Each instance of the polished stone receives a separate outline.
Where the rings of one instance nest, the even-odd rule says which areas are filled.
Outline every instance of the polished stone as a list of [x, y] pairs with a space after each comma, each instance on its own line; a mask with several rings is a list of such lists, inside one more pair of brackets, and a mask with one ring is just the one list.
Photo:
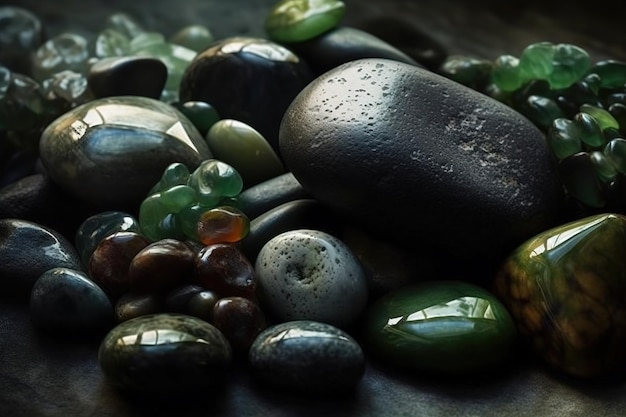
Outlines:
[[229, 342], [235, 354], [247, 354], [250, 347], [260, 332], [264, 330], [267, 326], [264, 314], [257, 303], [247, 298], [234, 296], [236, 297], [225, 297], [217, 300], [214, 306], [212, 316], [211, 323], [221, 331]]
[[159, 99], [164, 88], [167, 77], [167, 68], [163, 62], [155, 58], [145, 57], [124, 56], [126, 57], [112, 57], [100, 59], [90, 67], [88, 76], [89, 88], [97, 98], [117, 96], [140, 96]]

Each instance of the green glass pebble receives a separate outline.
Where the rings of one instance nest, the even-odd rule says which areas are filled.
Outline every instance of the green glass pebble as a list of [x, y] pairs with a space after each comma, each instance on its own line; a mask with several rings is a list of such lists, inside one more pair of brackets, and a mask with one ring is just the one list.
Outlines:
[[345, 14], [345, 5], [342, 1], [334, 0], [281, 0], [273, 6], [265, 20], [265, 31], [270, 39], [277, 42], [302, 42], [313, 38], [337, 26]]
[[438, 374], [456, 374], [489, 371], [502, 366], [508, 362], [517, 338], [515, 326], [508, 312], [495, 296], [480, 287], [460, 281], [433, 281], [422, 283], [391, 292], [375, 302], [368, 312], [365, 324], [366, 346], [383, 361], [399, 366], [403, 369], [421, 371]]
[[545, 131], [552, 126], [553, 121], [559, 118], [564, 118], [565, 114], [564, 113], [555, 101], [549, 98], [535, 95], [530, 95], [527, 100], [528, 117], [538, 126]]
[[196, 52], [201, 52], [208, 48], [214, 40], [214, 37], [209, 28], [203, 25], [196, 24], [187, 26], [181, 29], [169, 38], [169, 42], [175, 44], [179, 45]]
[[580, 105], [580, 111], [588, 114], [592, 116], [597, 122], [602, 130], [609, 128], [614, 128], [619, 129], [619, 124], [616, 119], [612, 116], [610, 112], [605, 109], [587, 104]]
[[606, 157], [617, 171], [623, 174], [626, 173], [626, 139], [620, 138], [615, 138], [606, 145], [604, 149], [604, 154]]
[[553, 44], [549, 42], [540, 42], [538, 43], [530, 44], [522, 52], [519, 59], [519, 69], [521, 76], [527, 79], [547, 79], [553, 70], [553, 60], [555, 49]]
[[152, 189], [149, 193], [149, 195], [166, 190], [177, 185], [186, 185], [189, 178], [190, 172], [186, 165], [179, 162], [175, 162], [167, 166], [162, 175], [160, 180]]
[[615, 103], [610, 105], [608, 109], [609, 112], [618, 123], [620, 129], [626, 136], [626, 104], [619, 103]]
[[548, 133], [547, 140], [552, 151], [558, 159], [563, 159], [582, 150], [582, 144], [579, 138], [580, 134], [577, 124], [570, 120], [565, 118], [558, 118], [553, 121]]
[[113, 29], [105, 29], [98, 34], [95, 43], [95, 56], [99, 58], [103, 58], [127, 56], [131, 55], [130, 46], [130, 40], [124, 35], [118, 31]]
[[231, 347], [222, 333], [212, 325], [205, 321], [194, 317], [181, 314], [163, 314], [142, 315], [119, 324], [108, 333], [101, 344], [98, 353], [99, 364], [108, 382], [126, 392], [149, 394], [188, 394], [192, 392], [206, 392], [205, 390], [224, 384], [232, 357]]
[[613, 164], [606, 156], [603, 152], [599, 151], [594, 151], [589, 154], [590, 160], [599, 178], [605, 182], [614, 179], [618, 172]]
[[183, 103], [179, 102], [172, 103], [172, 105], [182, 113], [193, 123], [203, 136], [205, 136], [209, 130], [216, 122], [220, 120], [220, 116], [215, 108], [208, 103], [201, 101], [188, 101]]
[[601, 86], [604, 88], [623, 88], [626, 83], [626, 62], [624, 62], [613, 60], [603, 60], [595, 63], [588, 71], [592, 73], [598, 74], [601, 80]]
[[601, 83], [602, 83], [601, 79], [599, 75], [595, 73], [590, 73], [583, 77], [581, 81], [587, 84], [592, 92], [597, 95], [598, 94], [601, 87]]
[[199, 241], [198, 230], [198, 224], [203, 213], [211, 209], [196, 203], [187, 206], [180, 211], [177, 216], [180, 223], [180, 229], [190, 240]]
[[215, 159], [207, 159], [201, 163], [189, 177], [188, 185], [192, 187], [196, 190], [199, 203], [206, 207], [212, 208], [216, 206], [223, 197], [233, 197], [239, 194], [243, 187], [243, 180], [237, 171], [231, 165]]
[[580, 140], [584, 143], [594, 148], [604, 145], [605, 139], [600, 125], [592, 115], [586, 113], [580, 112], [575, 115], [573, 120], [577, 127], [580, 135]]
[[442, 75], [459, 83], [477, 89], [482, 85], [488, 82], [491, 76], [493, 67], [493, 62], [486, 59], [482, 59], [461, 55], [451, 55], [445, 60], [440, 69]]
[[588, 152], [580, 152], [565, 158], [559, 162], [559, 171], [562, 182], [569, 195], [587, 207], [598, 208], [604, 207], [606, 203], [606, 198], [603, 191], [603, 186], [596, 174], [596, 170], [592, 162]]
[[626, 295], [626, 217], [616, 214], [602, 213], [549, 229], [523, 243], [506, 259], [495, 280], [495, 291], [511, 313], [522, 336], [535, 353], [551, 366], [568, 374], [580, 377], [598, 377], [610, 374], [621, 378], [626, 368], [626, 310], [624, 302]]
[[554, 89], [560, 89], [568, 87], [583, 77], [588, 71], [591, 62], [589, 54], [583, 49], [577, 46], [569, 44], [556, 44], [554, 48], [553, 63], [553, 67], [552, 72], [548, 75], [548, 80]]
[[169, 210], [170, 213], [177, 213], [187, 206], [193, 203], [196, 199], [196, 191], [192, 188], [186, 185], [176, 185], [160, 193], [160, 198], [165, 207]]
[[71, 70], [80, 73], [85, 73], [88, 67], [89, 51], [88, 42], [86, 38], [77, 34], [69, 33], [63, 33], [50, 39], [38, 48], [34, 55], [32, 63], [32, 70], [33, 78], [40, 82], [63, 70]]
[[279, 157], [264, 137], [257, 131], [246, 123], [231, 119], [224, 119], [215, 123], [208, 132], [206, 139], [210, 149], [215, 158], [227, 163], [237, 170], [241, 176], [246, 188], [285, 173], [285, 169]]
[[150, 240], [155, 241], [171, 237], [180, 234], [168, 217], [171, 213], [170, 208], [166, 205], [161, 197], [161, 193], [156, 193], [146, 198], [140, 205], [138, 218], [140, 223], [143, 234]]
[[74, 243], [84, 265], [88, 265], [91, 255], [101, 241], [106, 237], [118, 232], [126, 231], [140, 233], [140, 225], [138, 220], [132, 215], [122, 211], [107, 211], [95, 214], [83, 221], [78, 228], [75, 236]]
[[497, 87], [503, 91], [508, 92], [514, 91], [520, 88], [524, 84], [525, 80], [520, 71], [518, 58], [510, 55], [501, 55], [494, 61], [492, 73], [492, 81]]

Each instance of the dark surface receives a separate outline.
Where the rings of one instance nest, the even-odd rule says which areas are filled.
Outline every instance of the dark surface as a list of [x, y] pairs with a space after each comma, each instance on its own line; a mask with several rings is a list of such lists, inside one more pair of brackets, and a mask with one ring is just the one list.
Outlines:
[[[30, 323], [26, 306], [0, 299], [0, 416], [146, 416], [162, 415], [193, 416], [488, 416], [622, 416], [626, 407], [626, 385], [623, 380], [577, 382], [558, 377], [530, 358], [521, 355], [519, 363], [495, 376], [471, 375], [441, 380], [423, 375], [409, 375], [369, 362], [363, 380], [354, 395], [343, 398], [299, 398], [259, 387], [252, 382], [243, 365], [236, 366], [222, 389], [163, 404], [160, 398], [139, 399], [125, 397], [106, 384], [96, 362], [98, 339], [81, 342], [74, 340], [63, 341], [38, 334]], [[400, 16], [433, 36], [448, 48], [450, 53], [469, 53], [491, 58], [503, 53], [518, 54], [529, 43], [544, 40], [575, 43], [589, 50], [594, 59], [609, 58], [626, 59], [622, 15], [615, 10], [618, 4], [605, 1], [577, 5], [562, 1], [488, 1], [476, 2], [444, 0], [364, 1], [348, 1], [346, 24], [361, 22], [380, 15]], [[39, 13], [47, 24], [49, 36], [66, 30], [91, 32], [100, 28], [110, 11], [123, 10], [138, 18], [146, 27], [172, 34], [186, 23], [206, 23], [218, 38], [236, 34], [262, 34], [262, 20], [273, 0], [244, 1], [196, 0], [151, 2], [147, 1], [11, 0], [7, 4], [16, 4]]]

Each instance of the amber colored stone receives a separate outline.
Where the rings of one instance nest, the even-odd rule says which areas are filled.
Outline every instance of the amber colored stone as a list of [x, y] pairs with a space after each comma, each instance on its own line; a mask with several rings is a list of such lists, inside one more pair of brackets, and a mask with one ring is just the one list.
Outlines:
[[239, 296], [254, 299], [257, 285], [257, 281], [253, 267], [249, 261], [237, 246], [230, 244], [214, 244], [206, 247], [199, 253], [196, 259], [196, 279], [198, 283], [207, 289], [214, 291], [221, 297], [230, 296]]
[[102, 239], [90, 257], [88, 268], [90, 278], [97, 284], [112, 298], [116, 299], [129, 290], [129, 277], [128, 272], [131, 262], [137, 253], [149, 245], [150, 241], [141, 234], [134, 232], [117, 232]]
[[209, 245], [219, 243], [233, 243], [238, 242], [246, 236], [249, 230], [249, 220], [247, 216], [237, 208], [225, 206], [221, 206], [204, 212], [200, 217], [198, 221], [198, 236], [200, 241], [205, 245]]
[[173, 239], [162, 239], [147, 246], [135, 256], [130, 264], [128, 272], [130, 283], [130, 291], [137, 293], [151, 293], [169, 290], [189, 280], [193, 273], [195, 254], [192, 249], [183, 242]]
[[266, 328], [266, 322], [265, 317], [258, 304], [246, 298], [240, 297], [226, 297], [218, 300], [214, 305], [212, 323], [216, 327], [222, 332], [229, 342], [234, 352], [246, 353], [260, 332]]

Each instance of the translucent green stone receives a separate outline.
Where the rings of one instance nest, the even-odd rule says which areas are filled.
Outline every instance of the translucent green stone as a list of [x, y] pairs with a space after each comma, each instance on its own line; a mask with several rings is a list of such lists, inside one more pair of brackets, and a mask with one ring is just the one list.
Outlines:
[[176, 162], [167, 166], [162, 175], [160, 180], [150, 191], [148, 195], [164, 191], [175, 186], [182, 185], [186, 185], [189, 178], [190, 172], [186, 165], [178, 162]]
[[612, 163], [608, 159], [603, 152], [598, 151], [594, 151], [590, 153], [590, 160], [599, 178], [604, 181], [608, 181], [612, 179], [617, 175], [617, 171]]
[[606, 203], [605, 196], [603, 190], [603, 185], [596, 174], [596, 170], [592, 162], [588, 152], [580, 152], [564, 159], [559, 162], [559, 167], [560, 177], [568, 193], [574, 198], [586, 206], [596, 208], [602, 208]]
[[173, 213], [177, 213], [187, 206], [193, 203], [196, 199], [196, 193], [194, 189], [186, 185], [176, 185], [160, 193], [162, 203]]
[[612, 140], [605, 146], [604, 150], [604, 154], [616, 170], [623, 174], [626, 173], [626, 140], [622, 138], [617, 138]]
[[609, 107], [608, 111], [618, 123], [620, 130], [626, 134], [626, 104], [614, 103]]
[[462, 55], [450, 55], [445, 61], [440, 68], [440, 72], [445, 76], [461, 84], [475, 88], [486, 82], [490, 79], [493, 67], [493, 62], [489, 60], [476, 58]]
[[590, 66], [591, 61], [588, 53], [580, 47], [569, 44], [558, 44], [554, 46], [553, 64], [553, 68], [551, 72], [548, 76], [548, 80], [553, 88], [558, 89], [566, 88], [576, 82], [586, 74]]
[[208, 208], [212, 208], [216, 206], [223, 197], [233, 197], [239, 194], [243, 187], [243, 180], [237, 171], [230, 165], [215, 159], [209, 159], [202, 162], [189, 178], [188, 185], [195, 189], [197, 193], [199, 203]]
[[600, 125], [594, 117], [589, 114], [580, 112], [575, 115], [573, 121], [577, 125], [579, 132], [581, 141], [592, 147], [599, 147], [605, 144], [605, 139]]
[[505, 308], [494, 295], [479, 287], [465, 282], [439, 281], [422, 283], [393, 292], [377, 300], [369, 310], [365, 322], [366, 328], [365, 341], [371, 352], [383, 361], [407, 369], [440, 374], [456, 374], [488, 371], [503, 365], [511, 358], [512, 349], [517, 337], [513, 320]]
[[601, 80], [601, 86], [604, 88], [618, 88], [623, 87], [626, 83], [626, 62], [624, 62], [613, 60], [603, 60], [598, 62], [597, 62], [590, 68], [589, 72], [595, 73], [599, 75]]
[[618, 214], [602, 213], [549, 229], [523, 243], [506, 259], [495, 280], [496, 293], [511, 313], [526, 344], [540, 357], [557, 370], [580, 377], [598, 377], [610, 375], [621, 378], [626, 368], [626, 327], [624, 323], [626, 315], [624, 300], [626, 295], [626, 217]]
[[558, 118], [553, 121], [547, 137], [548, 143], [556, 157], [559, 159], [563, 159], [582, 150], [582, 145], [579, 138], [580, 134], [578, 127], [573, 121], [565, 118]]
[[113, 29], [122, 34], [129, 39], [135, 38], [135, 37], [144, 32], [144, 30], [138, 22], [127, 14], [123, 13], [115, 13], [110, 16], [107, 20], [106, 25], [107, 28]]
[[162, 201], [160, 192], [147, 197], [140, 206], [138, 219], [144, 236], [153, 241], [164, 239], [176, 234], [176, 230], [173, 230], [174, 225], [169, 222], [163, 222], [171, 212], [170, 208]]
[[38, 48], [34, 55], [32, 63], [32, 70], [33, 78], [40, 82], [63, 70], [69, 70], [80, 73], [85, 73], [88, 67], [89, 51], [87, 39], [77, 34], [69, 33], [63, 33], [50, 39]]
[[210, 30], [206, 26], [197, 24], [195, 25], [190, 25], [183, 28], [170, 37], [169, 42], [175, 44], [179, 45], [196, 52], [201, 52], [208, 48], [210, 44], [215, 40]]
[[101, 32], [98, 35], [95, 42], [95, 54], [98, 58], [102, 58], [122, 56], [126, 56], [131, 55], [130, 44], [130, 40], [120, 32], [113, 29], [106, 29]]
[[580, 111], [588, 114], [592, 116], [599, 124], [601, 129], [604, 130], [608, 128], [614, 128], [619, 129], [619, 124], [615, 118], [611, 115], [609, 111], [599, 107], [586, 104], [580, 105]]
[[601, 79], [599, 75], [594, 73], [592, 73], [583, 77], [582, 81], [586, 83], [589, 87], [591, 91], [592, 91], [597, 95], [601, 87]]
[[199, 241], [198, 230], [198, 225], [202, 214], [211, 209], [206, 207], [199, 204], [193, 204], [187, 206], [180, 211], [177, 216], [180, 223], [180, 228], [185, 235], [190, 239], [195, 241]]
[[345, 5], [342, 1], [334, 0], [281, 0], [271, 9], [265, 21], [265, 30], [269, 38], [277, 42], [299, 42], [311, 39], [337, 26], [345, 14]]
[[553, 60], [555, 53], [555, 45], [549, 42], [541, 42], [528, 45], [522, 52], [519, 59], [519, 70], [522, 76], [527, 79], [548, 79], [553, 70], [554, 65]]
[[527, 102], [529, 114], [527, 115], [535, 124], [544, 129], [550, 128], [554, 120], [560, 118], [564, 118], [565, 114], [554, 100], [546, 97], [532, 95], [528, 97]]
[[522, 75], [520, 71], [518, 58], [510, 55], [500, 55], [494, 62], [492, 72], [492, 80], [494, 84], [503, 91], [514, 91], [521, 87], [526, 80]]
[[208, 131], [220, 118], [220, 117], [216, 109], [208, 103], [201, 101], [188, 101], [183, 103], [179, 102], [173, 103], [171, 104], [186, 116], [204, 136]]

